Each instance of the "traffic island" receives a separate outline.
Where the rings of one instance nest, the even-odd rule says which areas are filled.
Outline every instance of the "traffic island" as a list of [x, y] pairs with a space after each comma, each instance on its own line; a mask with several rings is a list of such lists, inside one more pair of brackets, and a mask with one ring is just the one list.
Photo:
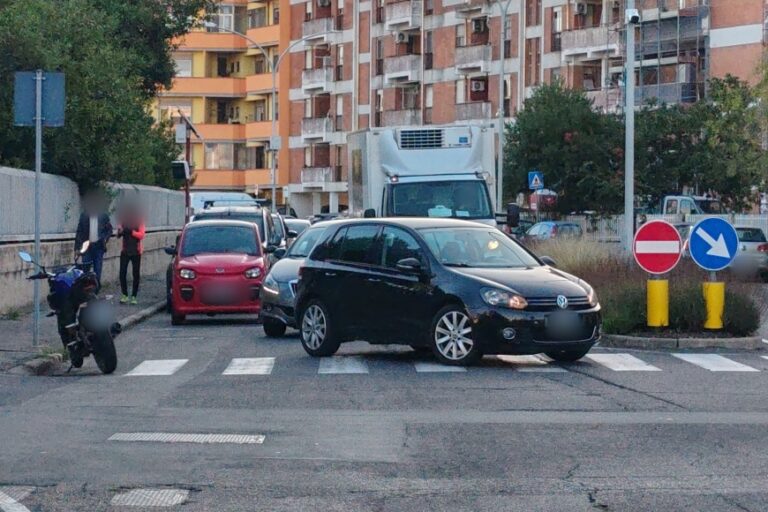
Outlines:
[[605, 348], [622, 348], [648, 350], [700, 349], [762, 350], [768, 349], [768, 341], [758, 337], [658, 337], [603, 334], [598, 346]]

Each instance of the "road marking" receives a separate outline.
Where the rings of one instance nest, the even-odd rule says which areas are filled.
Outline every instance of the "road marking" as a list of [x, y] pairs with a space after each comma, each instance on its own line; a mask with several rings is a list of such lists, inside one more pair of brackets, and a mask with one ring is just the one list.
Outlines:
[[649, 364], [630, 354], [596, 354], [588, 354], [586, 357], [614, 371], [661, 371], [661, 369]]
[[415, 370], [420, 373], [428, 373], [451, 372], [465, 372], [467, 371], [465, 367], [453, 366], [445, 365], [437, 363], [419, 362], [414, 364]]
[[0, 511], [5, 512], [30, 512], [28, 508], [19, 503], [35, 490], [33, 487], [10, 486], [2, 486], [0, 489]]
[[187, 363], [189, 359], [167, 359], [165, 360], [148, 360], [144, 361], [124, 376], [163, 376], [172, 375]]
[[368, 365], [362, 357], [358, 356], [335, 356], [321, 359], [318, 370], [318, 374], [365, 374], [369, 373]]
[[170, 507], [183, 504], [187, 499], [189, 494], [189, 490], [175, 489], [136, 489], [128, 492], [115, 495], [111, 501], [111, 506], [144, 507]]
[[229, 434], [173, 433], [163, 433], [137, 432], [135, 433], [117, 433], [111, 436], [108, 440], [113, 441], [138, 442], [186, 443], [205, 444], [263, 444], [265, 435]]
[[520, 356], [510, 355], [497, 355], [498, 360], [515, 365], [514, 371], [525, 372], [560, 373], [568, 371], [560, 366], [550, 364], [553, 360], [541, 355], [524, 355]]
[[680, 243], [677, 241], [637, 241], [635, 247], [636, 253], [645, 254], [645, 253], [660, 254], [678, 254], [680, 251]]
[[270, 375], [273, 369], [275, 361], [275, 357], [266, 357], [262, 358], [236, 358], [232, 359], [228, 367], [224, 370], [223, 375]]
[[713, 372], [758, 372], [759, 370], [732, 360], [722, 356], [714, 354], [698, 354], [674, 353], [673, 356]]

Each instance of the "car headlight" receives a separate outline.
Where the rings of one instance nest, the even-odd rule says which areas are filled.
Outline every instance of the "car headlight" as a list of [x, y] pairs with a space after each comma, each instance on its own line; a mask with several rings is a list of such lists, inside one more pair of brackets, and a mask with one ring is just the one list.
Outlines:
[[179, 276], [183, 279], [189, 279], [187, 280], [195, 279], [196, 275], [196, 274], [193, 270], [189, 269], [181, 269], [179, 272]]
[[261, 268], [256, 267], [252, 268], [245, 271], [245, 277], [249, 279], [255, 279], [261, 276], [262, 272]]
[[491, 288], [484, 288], [481, 292], [483, 298], [486, 303], [492, 306], [498, 306], [521, 310], [525, 308], [528, 304], [525, 298], [519, 295], [502, 290]]
[[279, 284], [275, 278], [270, 274], [265, 278], [262, 284], [262, 289], [265, 291], [275, 295], [279, 295]]
[[581, 283], [587, 291], [587, 299], [590, 306], [593, 307], [597, 306], [599, 301], [595, 291], [592, 287], [583, 281]]

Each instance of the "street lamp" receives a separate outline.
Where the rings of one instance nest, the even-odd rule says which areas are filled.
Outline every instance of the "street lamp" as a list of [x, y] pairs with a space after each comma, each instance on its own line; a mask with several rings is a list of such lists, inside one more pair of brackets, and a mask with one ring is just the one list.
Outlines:
[[307, 35], [293, 42], [279, 54], [276, 61], [270, 59], [268, 52], [262, 45], [246, 35], [235, 30], [219, 26], [215, 23], [210, 21], [206, 21], [202, 24], [207, 28], [215, 28], [218, 30], [242, 37], [250, 43], [259, 48], [270, 67], [272, 77], [271, 100], [271, 133], [269, 145], [269, 150], [272, 154], [271, 163], [271, 187], [272, 197], [271, 204], [273, 212], [277, 212], [276, 201], [276, 161], [277, 153], [281, 148], [281, 137], [276, 134], [276, 115], [277, 109], [276, 94], [277, 90], [276, 81], [280, 65], [284, 56], [288, 54], [292, 48], [309, 39], [341, 32], [335, 30], [314, 34]]
[[503, 199], [503, 191], [504, 141], [504, 94], [505, 84], [504, 80], [505, 68], [505, 49], [504, 45], [506, 32], [508, 12], [513, 0], [507, 0], [504, 2], [501, 0], [492, 0], [498, 7], [501, 15], [500, 30], [500, 56], [499, 79], [499, 97], [498, 120], [498, 145], [499, 151], [497, 159], [497, 190], [496, 205], [497, 211], [501, 211]]

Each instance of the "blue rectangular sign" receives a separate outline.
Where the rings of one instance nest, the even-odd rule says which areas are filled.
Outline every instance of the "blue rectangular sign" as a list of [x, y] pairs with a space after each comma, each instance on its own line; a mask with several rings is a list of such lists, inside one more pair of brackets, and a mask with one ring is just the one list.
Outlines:
[[[43, 74], [42, 97], [42, 109], [43, 125], [49, 127], [59, 127], [64, 125], [65, 113], [65, 80], [64, 73], [58, 72], [47, 72]], [[36, 89], [35, 72], [16, 72], [15, 76], [14, 91], [14, 126], [35, 126], [35, 114], [36, 108], [35, 95]]]
[[528, 173], [528, 185], [530, 190], [539, 190], [544, 188], [544, 176], [542, 172], [538, 171], [532, 171]]

